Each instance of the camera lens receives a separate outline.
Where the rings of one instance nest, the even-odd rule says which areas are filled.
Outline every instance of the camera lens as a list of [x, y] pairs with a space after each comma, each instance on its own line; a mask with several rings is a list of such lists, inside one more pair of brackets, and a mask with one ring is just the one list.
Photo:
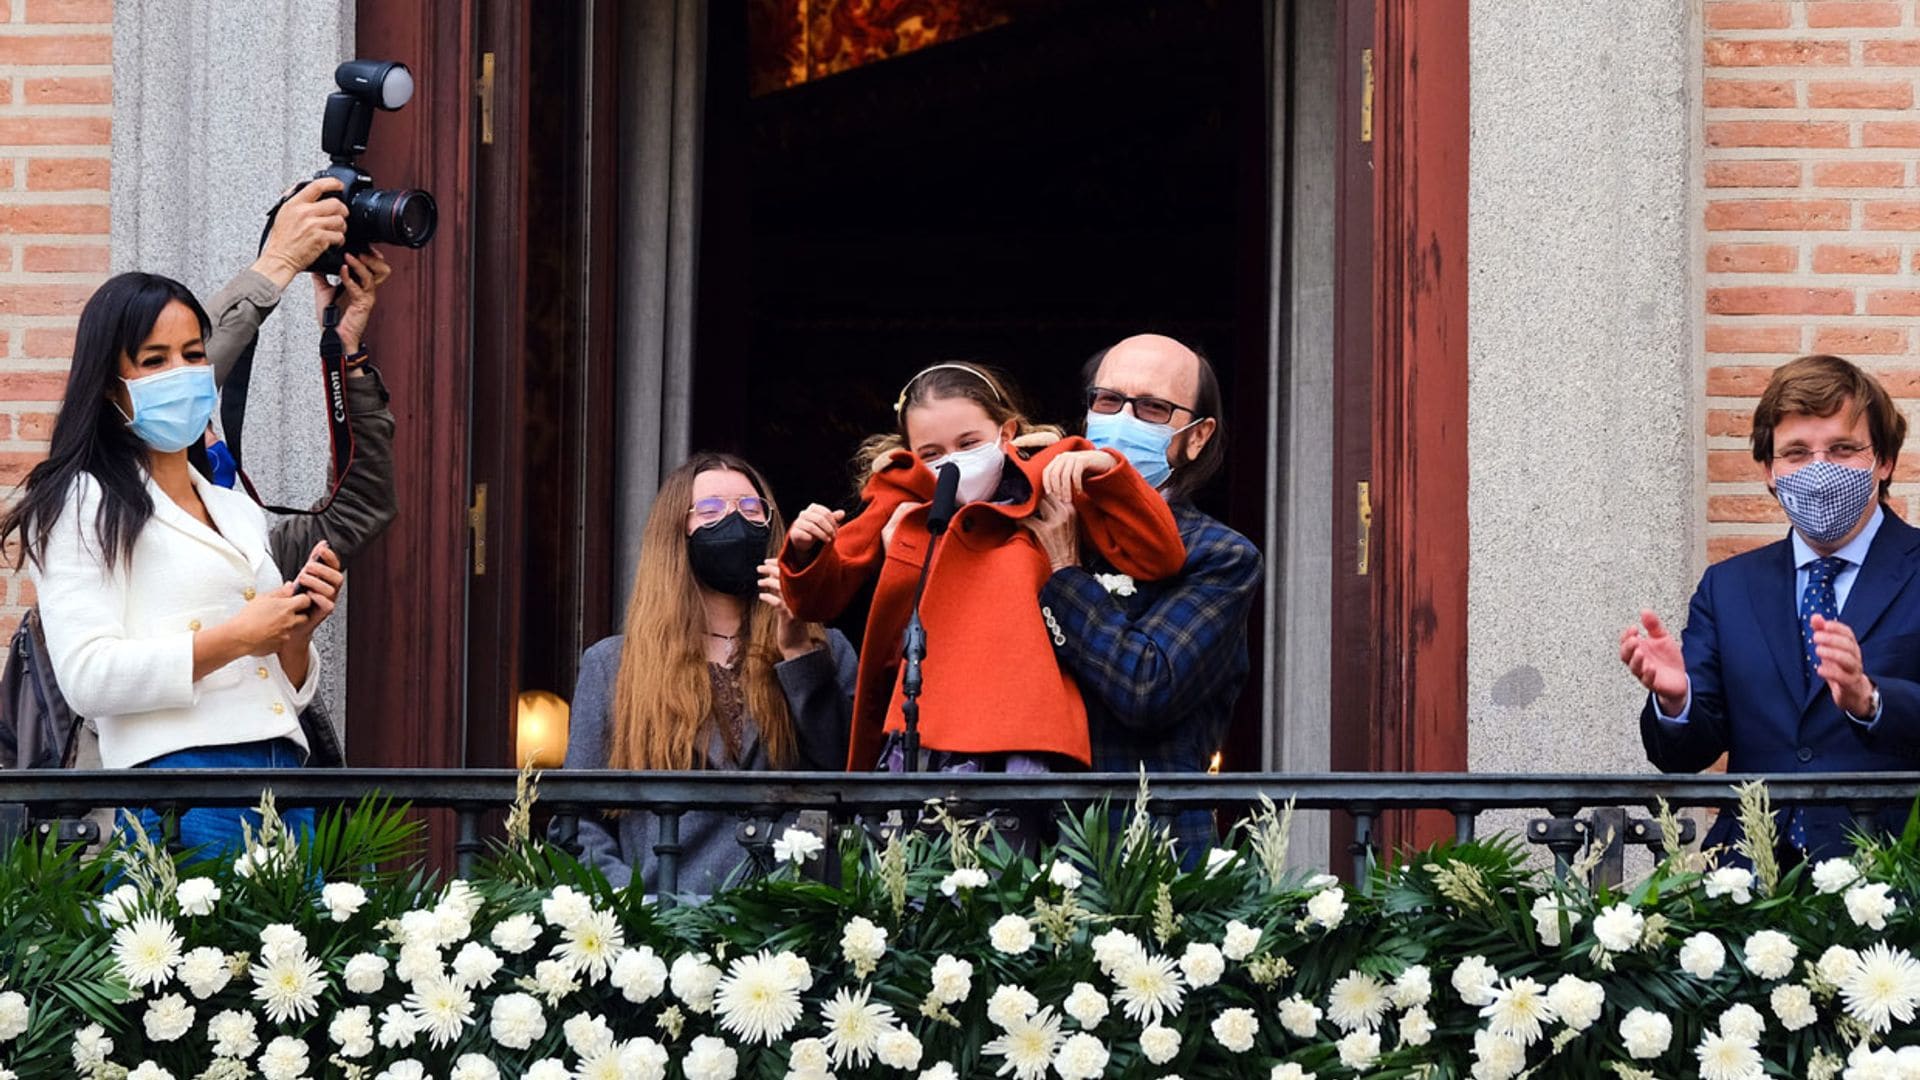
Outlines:
[[437, 207], [430, 193], [417, 189], [366, 189], [354, 194], [349, 232], [374, 244], [396, 244], [411, 248], [423, 247], [431, 238], [437, 226]]

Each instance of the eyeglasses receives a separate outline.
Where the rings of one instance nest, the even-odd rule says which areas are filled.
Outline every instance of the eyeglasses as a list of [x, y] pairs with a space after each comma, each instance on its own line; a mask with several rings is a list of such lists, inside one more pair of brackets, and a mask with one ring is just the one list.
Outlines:
[[1847, 466], [1862, 465], [1872, 460], [1873, 452], [1870, 446], [1849, 442], [1834, 443], [1822, 452], [1803, 446], [1791, 446], [1776, 454], [1774, 460], [1791, 469], [1797, 469], [1818, 458], [1822, 458], [1835, 465]]
[[1102, 414], [1116, 414], [1129, 405], [1133, 406], [1133, 415], [1141, 421], [1156, 424], [1171, 424], [1175, 413], [1182, 410], [1198, 417], [1195, 409], [1152, 396], [1132, 396], [1101, 387], [1092, 387], [1087, 392], [1088, 409], [1092, 412]]
[[739, 496], [735, 497], [710, 497], [696, 500], [688, 513], [701, 528], [717, 523], [731, 511], [737, 509], [743, 518], [752, 523], [766, 523], [769, 518], [769, 507], [766, 501], [756, 496]]

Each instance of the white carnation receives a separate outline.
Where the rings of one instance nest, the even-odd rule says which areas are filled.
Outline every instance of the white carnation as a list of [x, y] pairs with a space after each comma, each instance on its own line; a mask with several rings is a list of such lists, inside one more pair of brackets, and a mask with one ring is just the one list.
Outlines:
[[524, 912], [510, 916], [499, 923], [490, 931], [489, 940], [495, 948], [510, 955], [517, 955], [527, 952], [537, 944], [542, 928], [532, 913]]
[[1063, 1010], [1085, 1029], [1095, 1028], [1105, 1019], [1110, 1009], [1108, 999], [1088, 982], [1077, 982], [1063, 1004]]
[[1456, 967], [1451, 977], [1451, 985], [1464, 1003], [1476, 1007], [1485, 1006], [1494, 1000], [1493, 990], [1499, 978], [1498, 972], [1481, 956], [1475, 955], [1467, 958]]
[[1418, 1047], [1428, 1045], [1436, 1026], [1424, 1006], [1416, 1005], [1404, 1012], [1398, 1022], [1401, 1045]]
[[1307, 903], [1308, 918], [1310, 922], [1330, 930], [1339, 927], [1347, 912], [1348, 906], [1343, 890], [1337, 885], [1316, 893]]
[[143, 1016], [143, 1026], [148, 1039], [157, 1042], [172, 1042], [184, 1035], [193, 1025], [195, 1018], [195, 1009], [178, 993], [163, 996], [150, 1002]]
[[612, 1046], [614, 1041], [613, 1033], [604, 1017], [582, 1013], [570, 1018], [563, 1023], [562, 1028], [566, 1042], [575, 1054], [583, 1058], [592, 1056]]
[[1560, 976], [1548, 991], [1548, 1001], [1556, 1016], [1573, 1031], [1583, 1031], [1599, 1020], [1605, 1001], [1605, 990], [1601, 984], [1584, 980], [1571, 974]]
[[1770, 995], [1770, 1004], [1774, 1013], [1788, 1033], [1798, 1031], [1816, 1022], [1819, 1017], [1807, 987], [1795, 984], [1783, 984], [1775, 988]]
[[1630, 950], [1640, 943], [1646, 920], [1627, 903], [1622, 902], [1610, 906], [1597, 915], [1593, 924], [1594, 933], [1602, 946], [1611, 951], [1617, 952]]
[[1341, 1063], [1354, 1071], [1363, 1071], [1371, 1068], [1378, 1059], [1381, 1051], [1381, 1040], [1376, 1032], [1364, 1029], [1351, 1032], [1339, 1040], [1336, 1046]]
[[1179, 962], [1179, 966], [1187, 982], [1191, 987], [1198, 988], [1209, 986], [1219, 981], [1225, 970], [1225, 958], [1220, 948], [1209, 943], [1196, 942], [1188, 945]]
[[973, 968], [971, 962], [943, 954], [936, 961], [932, 968], [930, 997], [938, 1003], [951, 1005], [963, 1001], [970, 995], [972, 982]]
[[1748, 937], [1743, 948], [1747, 966], [1755, 975], [1763, 979], [1782, 979], [1792, 973], [1797, 955], [1797, 947], [1786, 935], [1774, 930], [1761, 930]]
[[1182, 1036], [1178, 1030], [1154, 1024], [1142, 1031], [1139, 1041], [1142, 1053], [1151, 1064], [1160, 1065], [1165, 1064], [1178, 1055], [1182, 1042]]
[[333, 922], [342, 923], [349, 921], [367, 902], [367, 893], [360, 885], [350, 882], [331, 882], [322, 888], [321, 901]]
[[218, 993], [227, 986], [232, 977], [232, 969], [226, 955], [216, 948], [204, 946], [189, 951], [183, 958], [177, 974], [181, 982], [197, 1000], [204, 1000]]
[[372, 1053], [374, 1046], [374, 1027], [370, 1008], [366, 1006], [358, 1006], [340, 1010], [329, 1023], [328, 1036], [340, 1048], [341, 1056], [351, 1059], [364, 1057]]
[[1006, 1028], [1033, 1015], [1039, 1008], [1039, 1002], [1033, 994], [1019, 986], [1008, 984], [997, 988], [988, 999], [987, 1014], [989, 1020], [1002, 1028]]
[[1846, 889], [1860, 878], [1860, 871], [1850, 860], [1842, 858], [1830, 858], [1820, 861], [1813, 869], [1811, 878], [1818, 892], [1829, 895], [1838, 893]]
[[1083, 1032], [1067, 1038], [1060, 1048], [1054, 1060], [1053, 1067], [1062, 1080], [1096, 1080], [1104, 1074], [1110, 1059], [1109, 1051], [1096, 1036]]
[[1684, 941], [1678, 955], [1679, 967], [1688, 975], [1701, 980], [1709, 979], [1716, 975], [1724, 965], [1726, 959], [1724, 946], [1713, 934], [1703, 931], [1692, 935]]
[[449, 1075], [449, 1080], [500, 1080], [501, 1074], [498, 1068], [487, 1058], [478, 1054], [467, 1053], [460, 1056]]
[[1052, 865], [1049, 871], [1049, 879], [1052, 884], [1068, 890], [1078, 889], [1083, 883], [1083, 876], [1080, 870], [1064, 860], [1056, 860]]
[[1253, 1012], [1246, 1008], [1228, 1008], [1212, 1021], [1211, 1030], [1216, 1040], [1227, 1050], [1234, 1053], [1244, 1053], [1252, 1048], [1259, 1024]]
[[222, 896], [222, 890], [211, 878], [197, 877], [180, 881], [176, 889], [176, 897], [182, 916], [197, 917], [210, 915]]
[[1708, 898], [1731, 897], [1735, 903], [1743, 905], [1749, 903], [1752, 897], [1751, 891], [1754, 880], [1752, 871], [1742, 867], [1724, 867], [1712, 871], [1705, 876], [1704, 889]]
[[1531, 913], [1535, 921], [1536, 933], [1543, 945], [1557, 949], [1562, 943], [1560, 922], [1563, 913], [1569, 928], [1577, 925], [1583, 917], [1570, 907], [1563, 907], [1554, 896], [1542, 896], [1535, 899], [1531, 907]]
[[273, 1039], [258, 1060], [258, 1067], [264, 1080], [297, 1080], [305, 1074], [309, 1065], [308, 1051], [305, 1043], [299, 1039], [282, 1035]]
[[1619, 1033], [1623, 1044], [1631, 1056], [1637, 1059], [1652, 1059], [1663, 1055], [1670, 1046], [1673, 1033], [1672, 1022], [1667, 1016], [1636, 1007], [1620, 1022]]
[[1415, 964], [1406, 968], [1395, 979], [1388, 992], [1390, 1000], [1395, 1007], [1405, 1009], [1425, 1005], [1431, 998], [1432, 991], [1430, 970], [1424, 965]]
[[343, 981], [347, 990], [355, 994], [369, 995], [379, 992], [384, 984], [389, 962], [384, 957], [370, 953], [359, 953], [348, 960], [343, 971]]
[[854, 916], [846, 925], [840, 942], [843, 956], [853, 967], [857, 977], [863, 978], [872, 973], [878, 962], [886, 952], [887, 934], [885, 930], [863, 916]]
[[670, 969], [669, 984], [674, 994], [694, 1013], [703, 1014], [711, 1011], [714, 992], [723, 975], [720, 969], [712, 964], [705, 953], [681, 955], [675, 959]]
[[1725, 1038], [1750, 1045], [1757, 1044], [1765, 1030], [1764, 1017], [1749, 1004], [1738, 1003], [1723, 1011], [1718, 1025], [1719, 1031]]
[[942, 894], [950, 897], [955, 895], [957, 891], [964, 889], [968, 890], [987, 887], [989, 879], [984, 870], [977, 868], [965, 868], [956, 870], [944, 877], [938, 886]]
[[627, 1001], [638, 1004], [649, 1001], [664, 991], [668, 981], [668, 968], [650, 946], [642, 945], [621, 953], [615, 962], [609, 978], [612, 986], [620, 991]]
[[904, 1028], [894, 1027], [881, 1034], [875, 1044], [875, 1054], [882, 1065], [899, 1070], [908, 1071], [918, 1068], [923, 1052], [923, 1046], [918, 1038]]
[[732, 1080], [737, 1071], [738, 1061], [737, 1052], [722, 1040], [711, 1036], [702, 1035], [694, 1037], [689, 1051], [681, 1064], [687, 1080]]
[[774, 843], [772, 851], [777, 862], [801, 865], [824, 849], [824, 841], [813, 832], [803, 829], [788, 827]]
[[1854, 924], [1876, 931], [1885, 930], [1887, 918], [1896, 910], [1896, 902], [1889, 896], [1890, 888], [1886, 883], [1858, 884], [1847, 890], [1843, 898], [1847, 911]]
[[1296, 994], [1281, 1002], [1278, 1008], [1279, 1017], [1284, 1028], [1298, 1039], [1315, 1039], [1319, 1033], [1318, 1026], [1324, 1014], [1318, 1006]]
[[503, 1047], [514, 1050], [525, 1050], [545, 1035], [547, 1028], [546, 1012], [539, 1001], [526, 993], [508, 993], [494, 1000], [491, 1010], [489, 1030], [492, 1038]]
[[251, 1014], [241, 1010], [229, 1009], [215, 1015], [208, 1020], [206, 1033], [215, 1056], [241, 1059], [251, 1057], [260, 1045], [257, 1033], [257, 1019]]
[[1035, 943], [1036, 938], [1029, 919], [1017, 914], [1008, 914], [995, 922], [989, 930], [989, 941], [998, 952], [1010, 955], [1019, 955], [1028, 951]]
[[1238, 920], [1231, 920], [1227, 923], [1221, 950], [1226, 959], [1236, 962], [1244, 960], [1258, 948], [1262, 935], [1261, 930], [1246, 925]]

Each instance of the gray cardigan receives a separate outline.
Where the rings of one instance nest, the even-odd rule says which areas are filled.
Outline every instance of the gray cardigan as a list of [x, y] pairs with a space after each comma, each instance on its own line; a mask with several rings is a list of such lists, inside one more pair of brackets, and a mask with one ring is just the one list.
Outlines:
[[[804, 768], [837, 771], [845, 768], [857, 659], [854, 648], [840, 631], [829, 629], [826, 647], [776, 665], [774, 670], [787, 699]], [[624, 639], [617, 635], [598, 642], [584, 654], [570, 716], [569, 744], [565, 765], [567, 769], [606, 769], [610, 747], [610, 704]], [[653, 814], [637, 811], [614, 817], [586, 814], [577, 822], [582, 861], [599, 868], [616, 887], [628, 884], [636, 867], [652, 892], [657, 824]], [[735, 836], [741, 818], [718, 812], [692, 812], [682, 815], [680, 827], [681, 854], [678, 893], [704, 895], [715, 892], [746, 858]], [[739, 760], [729, 760], [717, 732], [709, 745], [709, 768], [742, 771], [771, 769], [757, 726], [749, 717]], [[635, 774], [635, 784], [645, 784], [644, 774]]]

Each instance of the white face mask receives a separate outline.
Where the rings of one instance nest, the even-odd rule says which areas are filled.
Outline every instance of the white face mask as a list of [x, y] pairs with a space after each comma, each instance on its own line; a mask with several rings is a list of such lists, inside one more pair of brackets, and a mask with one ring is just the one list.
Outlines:
[[951, 463], [960, 470], [958, 498], [961, 504], [985, 500], [991, 496], [998, 486], [1006, 460], [1005, 454], [999, 442], [995, 440], [958, 452], [939, 457], [928, 462], [928, 467], [937, 474], [942, 465]]

